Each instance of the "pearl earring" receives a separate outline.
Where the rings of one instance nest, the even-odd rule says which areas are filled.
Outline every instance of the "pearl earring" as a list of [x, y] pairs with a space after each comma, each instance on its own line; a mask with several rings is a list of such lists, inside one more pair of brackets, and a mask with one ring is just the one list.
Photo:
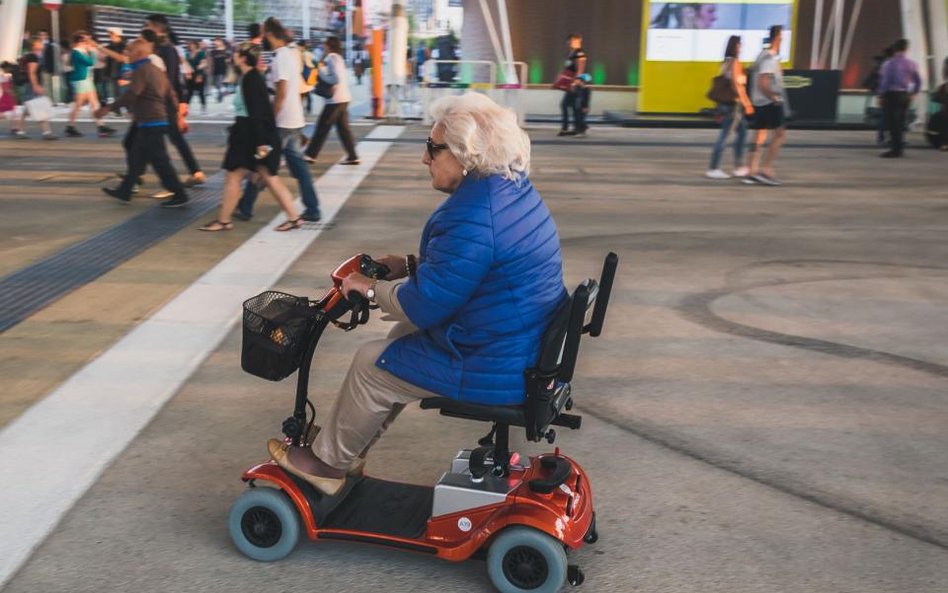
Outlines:
[[468, 174], [468, 170], [467, 169], [463, 169], [462, 171], [462, 175], [465, 176], [469, 175]]

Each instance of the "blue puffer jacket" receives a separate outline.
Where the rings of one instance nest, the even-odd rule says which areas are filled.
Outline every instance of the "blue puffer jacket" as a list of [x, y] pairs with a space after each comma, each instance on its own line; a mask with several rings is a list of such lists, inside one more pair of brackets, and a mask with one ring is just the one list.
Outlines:
[[524, 371], [536, 364], [542, 335], [558, 305], [566, 298], [558, 233], [548, 208], [529, 180], [509, 181], [498, 175], [482, 178], [466, 177], [459, 188], [438, 207], [427, 222], [421, 240], [417, 275], [397, 289], [397, 299], [411, 322], [421, 330], [392, 343], [377, 360], [377, 366], [410, 383], [446, 397], [485, 404], [510, 405], [523, 403], [525, 396]]

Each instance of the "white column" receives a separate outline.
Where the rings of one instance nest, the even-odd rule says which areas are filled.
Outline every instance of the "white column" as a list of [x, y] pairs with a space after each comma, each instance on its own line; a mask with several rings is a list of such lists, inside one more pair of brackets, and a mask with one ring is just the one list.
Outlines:
[[353, 20], [354, 0], [347, 0], [345, 18], [346, 33], [345, 58], [347, 64], [351, 65], [353, 61], [352, 55], [353, 51], [353, 45], [352, 41], [353, 33]]
[[844, 26], [843, 19], [843, 8], [844, 0], [835, 0], [834, 5], [834, 23], [832, 53], [832, 69], [836, 70], [840, 69], [840, 50], [842, 31]]
[[942, 74], [942, 68], [944, 61], [948, 56], [948, 3], [943, 0], [928, 0], [928, 9], [931, 45], [930, 51], [933, 57], [936, 79], [931, 82], [931, 87], [935, 86], [937, 80], [945, 81], [939, 78]]
[[233, 26], [234, 22], [233, 13], [233, 0], [225, 0], [225, 9], [224, 13], [225, 21], [225, 36], [228, 41], [232, 41], [234, 38], [234, 33]]
[[408, 22], [404, 4], [404, 0], [393, 0], [389, 33], [389, 60], [391, 77], [387, 84], [404, 85], [407, 71], [407, 64]]
[[503, 69], [504, 75], [504, 81], [507, 83], [514, 83], [518, 82], [515, 68], [513, 64], [514, 58], [512, 47], [511, 33], [508, 19], [507, 6], [506, 0], [497, 0], [498, 12], [503, 43], [505, 58], [508, 63], [506, 68]]
[[[908, 55], [918, 66], [922, 84], [921, 91], [929, 90], [928, 71], [926, 64], [926, 58], [928, 52], [923, 21], [923, 16], [921, 2], [924, 0], [900, 0], [901, 6], [903, 37], [909, 41]], [[925, 92], [919, 92], [915, 100], [915, 106], [918, 119], [924, 123], [927, 119], [927, 108], [928, 100]]]
[[309, 40], [311, 27], [310, 20], [311, 13], [310, 4], [310, 0], [302, 0], [302, 29], [300, 37], [305, 40]]
[[25, 23], [27, 8], [27, 0], [2, 0], [0, 7], [0, 61], [6, 61], [15, 62], [20, 52]]
[[[811, 52], [810, 69], [817, 69], [821, 67], [819, 55], [822, 32], [823, 12], [823, 0], [816, 0], [811, 48]], [[794, 37], [799, 38], [798, 32], [794, 30]]]

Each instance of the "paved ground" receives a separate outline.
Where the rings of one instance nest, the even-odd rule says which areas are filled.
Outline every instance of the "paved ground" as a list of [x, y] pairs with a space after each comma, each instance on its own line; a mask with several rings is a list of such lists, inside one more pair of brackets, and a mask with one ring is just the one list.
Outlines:
[[[574, 555], [586, 571], [588, 591], [688, 591], [941, 592], [948, 581], [948, 270], [948, 188], [944, 154], [916, 149], [903, 161], [881, 161], [862, 134], [797, 132], [780, 161], [783, 188], [763, 188], [701, 179], [712, 134], [696, 131], [598, 129], [589, 140], [555, 142], [550, 128], [534, 130], [534, 181], [551, 207], [560, 229], [569, 285], [597, 272], [607, 250], [620, 253], [620, 275], [602, 338], [585, 343], [574, 389], [585, 429], [560, 435], [557, 444], [582, 462], [592, 476], [603, 538]], [[246, 591], [318, 589], [329, 591], [489, 591], [483, 562], [449, 565], [426, 557], [344, 544], [304, 545], [279, 565], [261, 565], [242, 558], [229, 543], [224, 522], [229, 504], [242, 491], [239, 472], [264, 457], [264, 444], [292, 405], [291, 383], [270, 384], [239, 372], [239, 331], [234, 331], [69, 514], [4, 590], [15, 591]], [[227, 235], [209, 236], [185, 230], [0, 336], [3, 425], [239, 244], [261, 221]], [[115, 168], [116, 145], [91, 139], [57, 146], [63, 162], [26, 157], [14, 141], [0, 140], [0, 208], [0, 257], [7, 273], [129, 216], [95, 194], [94, 184], [36, 182], [34, 172], [45, 168], [105, 175]], [[439, 201], [418, 161], [425, 130], [413, 127], [386, 155], [336, 219], [278, 284], [290, 293], [320, 292], [333, 265], [353, 252], [412, 252], [425, 217]], [[370, 459], [369, 473], [421, 483], [433, 483], [457, 448], [472, 445], [484, 428], [413, 409], [404, 414]], [[353, 334], [333, 333], [325, 340], [313, 377], [317, 406], [327, 407], [356, 345], [387, 330], [379, 320]], [[219, 127], [198, 127], [194, 139], [208, 163], [220, 152]], [[332, 141], [325, 163], [340, 155]]]

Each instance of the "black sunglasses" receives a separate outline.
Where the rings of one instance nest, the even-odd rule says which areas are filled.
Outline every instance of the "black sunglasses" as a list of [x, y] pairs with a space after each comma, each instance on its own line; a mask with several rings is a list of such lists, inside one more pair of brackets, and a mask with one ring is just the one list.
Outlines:
[[437, 151], [447, 149], [449, 148], [447, 144], [438, 144], [434, 143], [433, 139], [429, 136], [426, 141], [426, 148], [430, 159], [434, 159], [437, 153]]

